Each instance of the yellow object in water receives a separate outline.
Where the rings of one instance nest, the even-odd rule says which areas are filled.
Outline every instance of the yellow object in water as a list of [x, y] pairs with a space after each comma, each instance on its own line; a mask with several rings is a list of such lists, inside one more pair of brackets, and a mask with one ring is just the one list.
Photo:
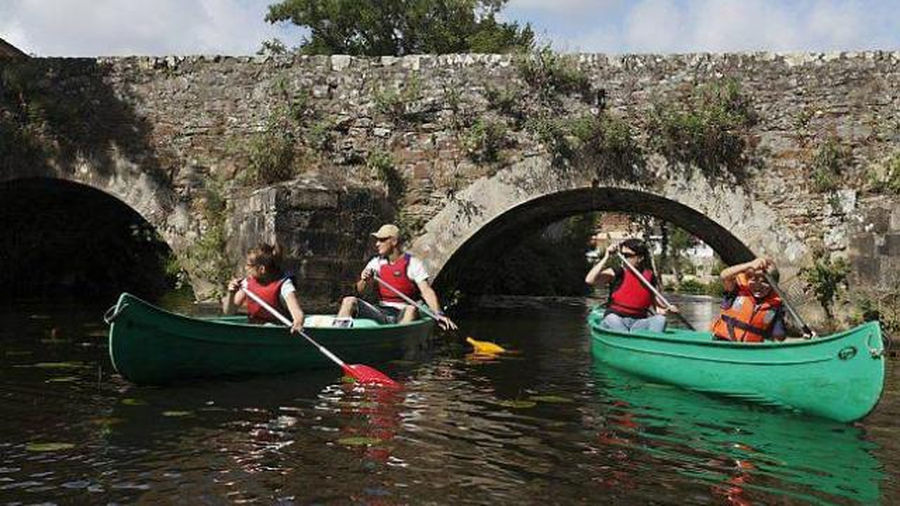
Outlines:
[[480, 341], [475, 340], [471, 337], [467, 337], [466, 340], [470, 345], [472, 345], [476, 353], [487, 354], [498, 354], [507, 351], [502, 347], [496, 344], [490, 342]]

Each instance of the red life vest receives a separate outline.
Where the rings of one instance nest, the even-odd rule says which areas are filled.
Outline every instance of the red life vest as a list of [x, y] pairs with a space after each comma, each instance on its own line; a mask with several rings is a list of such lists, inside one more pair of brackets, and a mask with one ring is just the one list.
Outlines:
[[742, 274], [737, 277], [738, 292], [730, 307], [722, 310], [719, 317], [711, 324], [711, 329], [716, 338], [730, 341], [762, 343], [766, 338], [770, 338], [773, 327], [783, 302], [773, 291], [761, 301], [757, 301], [748, 288], [746, 279]]
[[[386, 262], [380, 266], [379, 273], [379, 277], [388, 284], [402, 293], [411, 299], [416, 300], [419, 296], [419, 289], [415, 282], [409, 278], [407, 271], [411, 258], [410, 254], [406, 253], [393, 263]], [[406, 303], [404, 300], [392, 291], [379, 283], [378, 285], [381, 301], [385, 302]]]
[[[607, 310], [623, 316], [642, 318], [647, 317], [648, 311], [654, 304], [654, 295], [643, 284], [631, 270], [625, 266], [621, 283], [610, 293]], [[652, 283], [653, 275], [652, 270], [646, 269], [641, 274], [647, 281]]]
[[[265, 285], [260, 284], [259, 281], [252, 277], [247, 277], [247, 289], [260, 298], [272, 307], [284, 314], [286, 310], [280, 300], [280, 291], [283, 284], [288, 278], [284, 278], [273, 281]], [[280, 323], [278, 319], [267, 310], [248, 296], [246, 299], [248, 314], [248, 320], [252, 323]]]

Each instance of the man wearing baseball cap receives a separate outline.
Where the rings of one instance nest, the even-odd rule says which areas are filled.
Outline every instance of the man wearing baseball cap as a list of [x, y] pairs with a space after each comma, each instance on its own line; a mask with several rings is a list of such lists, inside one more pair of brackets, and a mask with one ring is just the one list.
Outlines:
[[421, 260], [401, 250], [402, 241], [399, 229], [395, 224], [385, 224], [371, 234], [374, 238], [377, 255], [368, 262], [355, 285], [357, 292], [362, 295], [368, 286], [374, 282], [380, 299], [377, 305], [373, 305], [355, 296], [344, 297], [337, 318], [347, 318], [356, 315], [361, 318], [369, 318], [384, 323], [401, 323], [413, 321], [419, 316], [416, 306], [408, 304], [395, 290], [413, 300], [422, 299], [437, 317], [438, 323], [443, 329], [457, 329], [456, 324], [442, 312], [438, 297], [428, 281], [429, 276]]

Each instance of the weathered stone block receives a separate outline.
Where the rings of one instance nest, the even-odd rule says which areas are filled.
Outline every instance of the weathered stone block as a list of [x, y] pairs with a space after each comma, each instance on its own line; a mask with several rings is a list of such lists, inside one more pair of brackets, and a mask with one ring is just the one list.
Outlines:
[[900, 233], [893, 233], [884, 235], [884, 242], [879, 249], [879, 253], [887, 256], [900, 258]]
[[860, 282], [871, 285], [874, 285], [878, 283], [880, 271], [880, 261], [877, 257], [865, 256], [859, 257], [851, 257], [850, 262], [858, 276]]
[[871, 257], [876, 255], [875, 237], [872, 234], [864, 233], [855, 235], [850, 242], [850, 255]]

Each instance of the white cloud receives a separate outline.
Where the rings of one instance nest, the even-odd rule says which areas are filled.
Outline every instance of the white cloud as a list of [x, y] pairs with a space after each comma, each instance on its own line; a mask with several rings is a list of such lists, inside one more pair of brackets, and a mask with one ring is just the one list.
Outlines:
[[284, 31], [263, 22], [268, 0], [152, 0], [13, 0], [6, 3], [0, 14], [0, 36], [22, 49], [43, 56], [78, 56], [152, 54], [156, 55], [209, 53], [226, 54], [253, 54], [263, 41]]
[[642, 0], [629, 13], [625, 21], [624, 40], [626, 47], [630, 50], [639, 52], [656, 51], [663, 47], [676, 47], [683, 38], [682, 32], [683, 22], [682, 15], [673, 0]]
[[895, 14], [893, 4], [886, 0], [865, 2], [844, 0], [805, 0], [789, 2], [774, 0], [644, 0], [627, 6], [619, 20], [610, 20], [604, 25], [578, 33], [557, 32], [548, 34], [557, 41], [555, 47], [565, 47], [569, 43], [586, 51], [627, 52], [730, 52], [763, 50], [786, 51], [810, 51], [870, 49], [900, 50], [900, 17]]

